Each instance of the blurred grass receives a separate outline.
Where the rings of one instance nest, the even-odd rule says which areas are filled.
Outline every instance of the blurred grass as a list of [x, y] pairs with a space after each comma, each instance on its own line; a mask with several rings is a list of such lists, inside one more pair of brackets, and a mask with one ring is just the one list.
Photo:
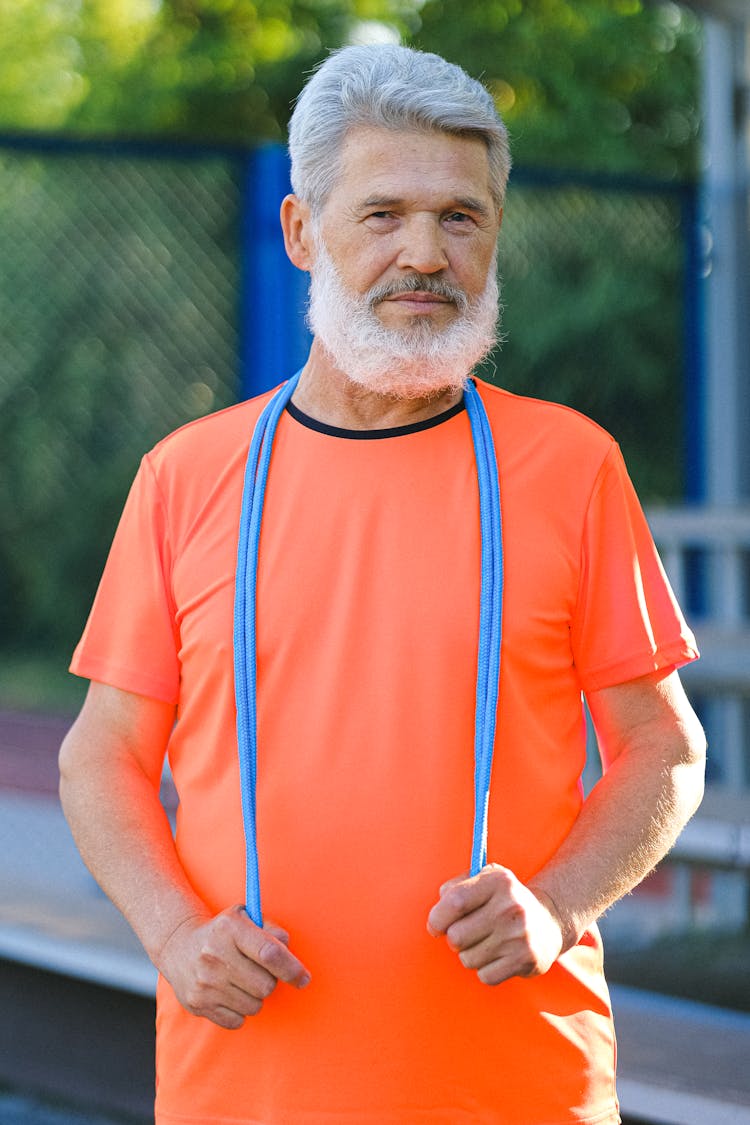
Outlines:
[[51, 652], [43, 655], [12, 651], [0, 651], [0, 709], [28, 711], [36, 713], [75, 714], [82, 704], [88, 683], [66, 672], [71, 653]]
[[750, 927], [738, 932], [699, 931], [663, 938], [648, 947], [635, 950], [607, 950], [605, 954], [605, 969], [609, 981], [750, 1013]]

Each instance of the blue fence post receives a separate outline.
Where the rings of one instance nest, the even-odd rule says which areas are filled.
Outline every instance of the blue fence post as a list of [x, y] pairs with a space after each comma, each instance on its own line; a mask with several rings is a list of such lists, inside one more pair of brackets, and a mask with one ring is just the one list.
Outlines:
[[683, 334], [685, 382], [684, 380], [685, 410], [684, 420], [685, 498], [692, 503], [704, 502], [706, 495], [706, 445], [705, 290], [706, 265], [704, 236], [699, 191], [693, 184], [684, 188], [681, 201], [681, 222], [685, 249], [684, 262]]
[[286, 379], [305, 362], [311, 338], [303, 322], [307, 289], [307, 275], [296, 269], [286, 257], [279, 219], [279, 207], [284, 196], [290, 191], [288, 158], [285, 149], [278, 145], [267, 145], [247, 152], [242, 158], [241, 176], [239, 334], [240, 392], [243, 399], [256, 395]]
[[[707, 255], [700, 190], [694, 185], [686, 185], [681, 195], [681, 223], [684, 251], [683, 321], [684, 373], [684, 431], [685, 499], [690, 504], [704, 504], [707, 495], [706, 372], [706, 354], [705, 285], [707, 273]], [[686, 555], [685, 592], [686, 603], [684, 607], [688, 613], [703, 617], [708, 611], [710, 578], [707, 553], [702, 550], [689, 550]]]

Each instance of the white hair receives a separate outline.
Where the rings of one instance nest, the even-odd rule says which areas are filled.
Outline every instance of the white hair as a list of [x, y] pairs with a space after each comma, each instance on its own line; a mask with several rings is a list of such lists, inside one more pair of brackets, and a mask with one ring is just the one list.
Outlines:
[[488, 90], [459, 67], [434, 54], [392, 44], [346, 46], [332, 53], [312, 75], [297, 100], [288, 131], [292, 186], [296, 195], [310, 206], [314, 215], [319, 215], [337, 179], [342, 143], [351, 128], [376, 126], [396, 130], [439, 131], [463, 137], [475, 137], [485, 142], [489, 162], [491, 194], [497, 206], [502, 208], [510, 167], [507, 132]]

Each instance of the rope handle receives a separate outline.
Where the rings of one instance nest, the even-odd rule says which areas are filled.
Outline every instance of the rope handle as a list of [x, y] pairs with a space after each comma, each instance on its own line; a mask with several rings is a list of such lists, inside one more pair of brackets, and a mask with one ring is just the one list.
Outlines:
[[[277, 390], [260, 413], [251, 439], [245, 471], [239, 532], [234, 609], [234, 673], [242, 811], [246, 852], [246, 912], [256, 925], [263, 926], [256, 824], [257, 753], [257, 582], [261, 524], [272, 448], [278, 422], [297, 385], [301, 372], [297, 373]], [[474, 742], [474, 819], [470, 871], [476, 875], [487, 863], [488, 810], [500, 677], [503, 582], [502, 525], [497, 462], [492, 434], [485, 407], [472, 380], [466, 380], [465, 401], [474, 446], [478, 481], [481, 539], [480, 611]]]

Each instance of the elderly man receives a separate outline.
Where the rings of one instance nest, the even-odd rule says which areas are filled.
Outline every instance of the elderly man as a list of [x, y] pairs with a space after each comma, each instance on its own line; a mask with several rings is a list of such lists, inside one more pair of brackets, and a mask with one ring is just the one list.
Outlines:
[[[505, 130], [485, 89], [438, 57], [384, 45], [334, 53], [307, 84], [295, 108], [290, 137], [294, 193], [282, 201], [281, 218], [288, 257], [311, 277], [310, 320], [314, 338], [307, 364], [281, 390], [188, 425], [147, 454], [131, 492], [73, 669], [93, 684], [61, 754], [63, 804], [82, 854], [159, 969], [156, 1120], [161, 1125], [414, 1125], [616, 1123], [615, 1044], [596, 919], [661, 859], [701, 798], [703, 736], [675, 671], [698, 654], [668, 587], [614, 441], [597, 426], [566, 408], [512, 396], [470, 377], [494, 341], [497, 306], [495, 254], [509, 164]], [[607, 771], [585, 803], [579, 785], [586, 747], [581, 694], [586, 694]], [[156, 796], [166, 752], [181, 800], [175, 840]]]

